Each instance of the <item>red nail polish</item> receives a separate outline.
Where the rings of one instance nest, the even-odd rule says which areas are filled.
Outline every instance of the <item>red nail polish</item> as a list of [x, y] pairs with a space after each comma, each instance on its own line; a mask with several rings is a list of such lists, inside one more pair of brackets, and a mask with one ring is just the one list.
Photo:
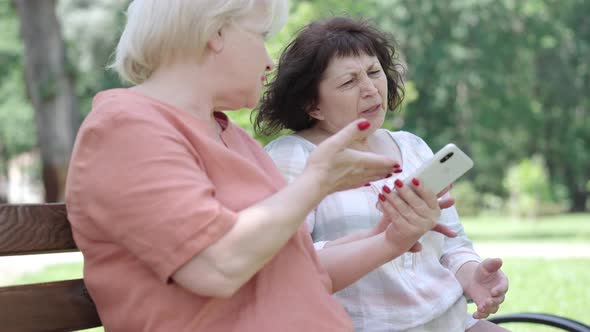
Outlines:
[[413, 178], [412, 181], [412, 182], [415, 186], [419, 186], [420, 182], [417, 178]]
[[383, 189], [384, 192], [389, 194], [390, 192], [391, 194], [391, 190], [386, 184], [385, 186], [384, 184]]
[[400, 168], [402, 167], [398, 164], [394, 164], [394, 166], [392, 167], [396, 168]]
[[392, 176], [392, 174], [390, 173], [388, 174], [383, 178], [388, 178]]
[[379, 194], [379, 199], [384, 202], [386, 199], [386, 198], [383, 194]]
[[403, 187], [403, 182], [401, 180], [397, 179], [396, 178], [395, 183], [394, 181], [396, 187], [401, 188]]
[[364, 183], [364, 187], [369, 187], [372, 185], [370, 183], [366, 183], [365, 185]]
[[402, 172], [404, 170], [400, 169], [395, 169], [394, 172], [395, 173], [397, 174]]
[[365, 121], [358, 123], [357, 126], [359, 130], [363, 131], [369, 128], [371, 125], [369, 121]]

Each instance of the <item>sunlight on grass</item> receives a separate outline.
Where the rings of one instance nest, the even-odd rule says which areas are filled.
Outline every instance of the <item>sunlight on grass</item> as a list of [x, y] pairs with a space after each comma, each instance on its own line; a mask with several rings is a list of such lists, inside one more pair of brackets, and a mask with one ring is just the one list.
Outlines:
[[54, 265], [49, 266], [38, 272], [34, 273], [29, 273], [22, 276], [15, 282], [11, 283], [14, 285], [27, 284], [62, 280], [82, 278], [83, 274], [82, 270], [83, 266], [83, 263], [67, 263]]
[[[590, 259], [582, 259], [546, 260], [548, 259], [506, 258], [503, 269], [510, 279], [510, 288], [505, 301], [500, 309], [499, 314], [522, 312], [536, 312], [553, 314], [577, 320], [588, 324], [587, 304], [590, 300], [590, 287], [586, 286], [590, 284]], [[537, 327], [528, 329], [527, 324], [511, 324], [506, 327], [516, 331], [556, 331], [550, 327], [544, 330]], [[471, 313], [476, 308], [470, 304]]]
[[540, 218], [536, 220], [519, 220], [504, 216], [492, 216], [466, 217], [462, 218], [462, 222], [467, 233], [474, 242], [484, 241], [497, 242], [581, 242], [590, 243], [590, 214], [571, 214]]

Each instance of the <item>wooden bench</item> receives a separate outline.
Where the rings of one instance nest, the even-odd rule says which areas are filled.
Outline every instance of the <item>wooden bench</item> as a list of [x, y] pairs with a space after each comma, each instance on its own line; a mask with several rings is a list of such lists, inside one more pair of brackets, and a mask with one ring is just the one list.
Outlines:
[[[13, 332], [22, 331], [72, 331], [101, 326], [101, 322], [93, 302], [87, 291], [83, 279], [77, 279], [18, 286], [0, 287], [0, 330]], [[0, 205], [0, 256], [27, 255], [77, 251], [67, 217], [65, 204], [28, 204], [26, 205]]]

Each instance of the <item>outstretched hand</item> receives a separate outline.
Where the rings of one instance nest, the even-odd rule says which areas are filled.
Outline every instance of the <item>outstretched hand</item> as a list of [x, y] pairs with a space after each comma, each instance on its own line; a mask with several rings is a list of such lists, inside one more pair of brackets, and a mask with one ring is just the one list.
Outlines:
[[475, 270], [471, 281], [464, 290], [465, 294], [473, 300], [477, 306], [477, 310], [473, 315], [474, 318], [481, 319], [488, 317], [489, 315], [497, 312], [500, 305], [505, 300], [505, 295], [508, 290], [508, 279], [501, 270], [502, 262], [501, 258], [488, 258], [479, 264]]

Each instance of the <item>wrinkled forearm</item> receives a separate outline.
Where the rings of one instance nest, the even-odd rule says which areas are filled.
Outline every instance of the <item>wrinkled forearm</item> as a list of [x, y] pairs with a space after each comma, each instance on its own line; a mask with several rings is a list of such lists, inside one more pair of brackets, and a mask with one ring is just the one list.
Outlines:
[[347, 235], [343, 237], [331, 241], [327, 241], [324, 247], [322, 248], [326, 248], [340, 245], [360, 240], [368, 238], [377, 234], [375, 231], [371, 230], [372, 231], [357, 232], [353, 234]]

